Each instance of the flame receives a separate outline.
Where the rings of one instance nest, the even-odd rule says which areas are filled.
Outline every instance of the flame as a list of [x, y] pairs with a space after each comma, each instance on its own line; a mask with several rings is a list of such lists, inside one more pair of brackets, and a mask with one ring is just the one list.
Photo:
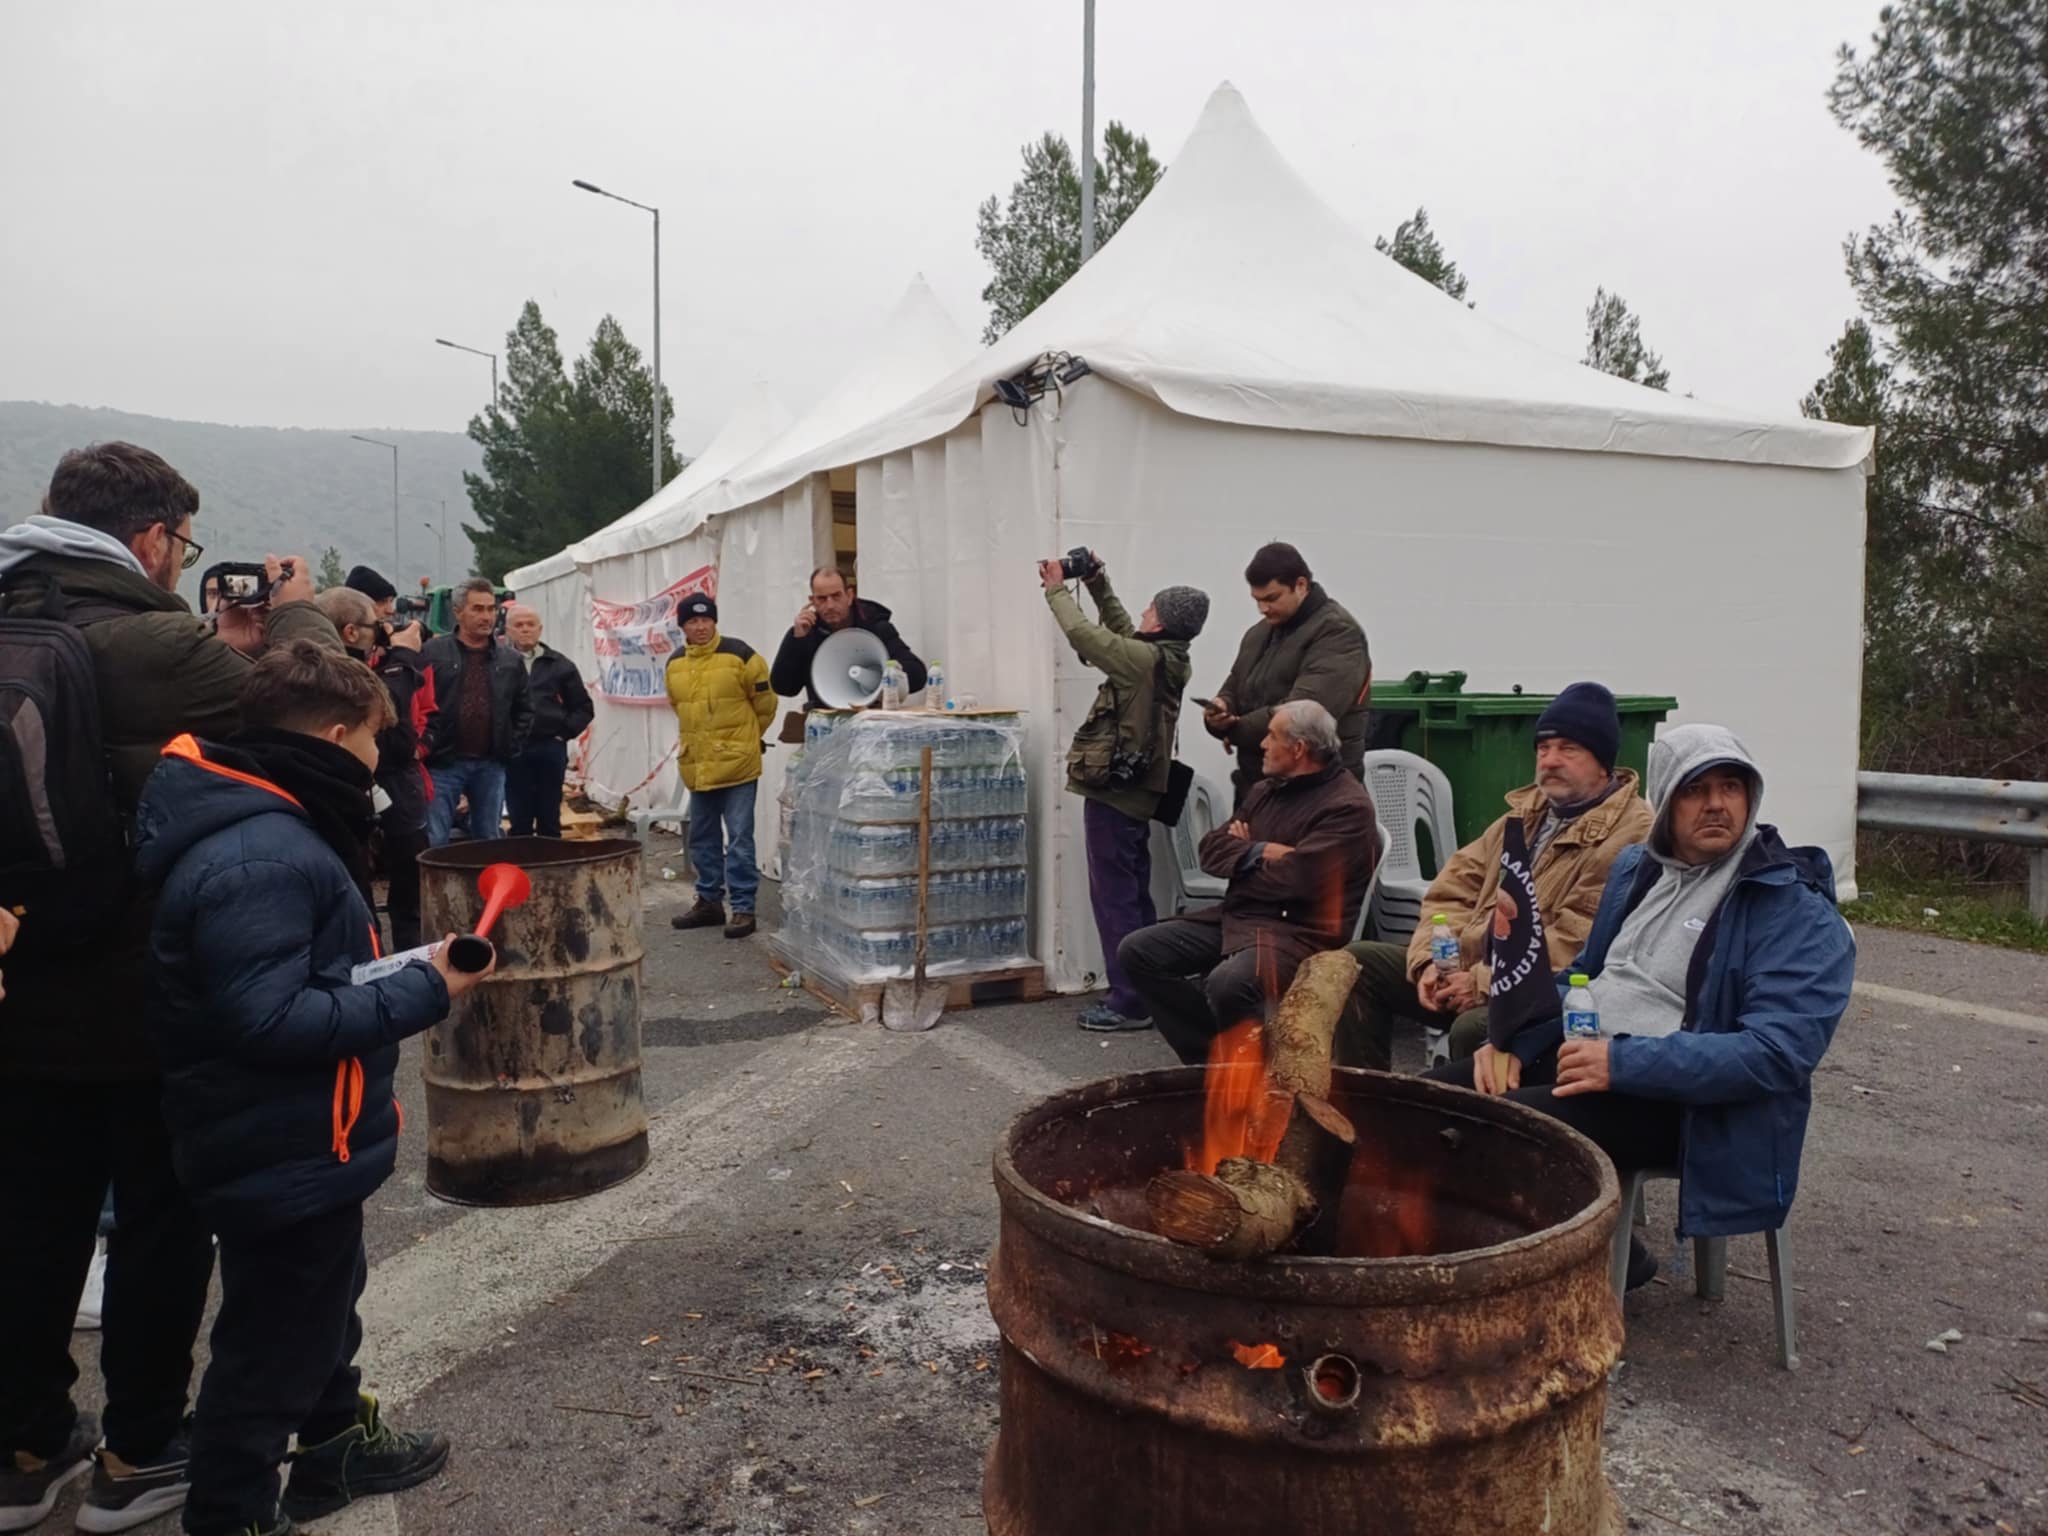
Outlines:
[[1362, 1134], [1355, 1150], [1339, 1212], [1336, 1253], [1348, 1257], [1381, 1258], [1425, 1255], [1436, 1251], [1436, 1210], [1428, 1174], [1397, 1159], [1375, 1140]]
[[1283, 1368], [1287, 1358], [1271, 1343], [1249, 1345], [1232, 1341], [1231, 1346], [1232, 1353], [1240, 1364], [1249, 1369], [1262, 1370], [1275, 1370]]
[[1270, 1162], [1284, 1129], [1284, 1119], [1264, 1112], [1271, 1096], [1264, 1058], [1264, 1030], [1259, 1020], [1247, 1020], [1218, 1034], [1212, 1042], [1207, 1074], [1202, 1138], [1185, 1148], [1185, 1166], [1192, 1171], [1213, 1175], [1219, 1163], [1231, 1157], [1248, 1157]]

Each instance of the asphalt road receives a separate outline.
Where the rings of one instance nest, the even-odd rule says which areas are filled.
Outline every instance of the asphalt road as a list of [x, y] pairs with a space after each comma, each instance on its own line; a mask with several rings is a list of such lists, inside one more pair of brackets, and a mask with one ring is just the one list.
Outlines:
[[[397, 1421], [435, 1424], [455, 1438], [455, 1458], [437, 1482], [321, 1522], [321, 1532], [416, 1536], [705, 1532], [728, 1536], [978, 1532], [981, 1463], [996, 1428], [997, 1341], [982, 1287], [996, 1222], [988, 1159], [1002, 1125], [1025, 1104], [1064, 1085], [1171, 1060], [1155, 1036], [1097, 1038], [1074, 1029], [1072, 1000], [951, 1013], [930, 1035], [900, 1036], [837, 1019], [806, 994], [778, 988], [759, 945], [667, 928], [689, 887], [649, 880], [644, 1067], [655, 1157], [637, 1179], [581, 1202], [515, 1211], [452, 1208], [424, 1192], [422, 1135], [407, 1133], [397, 1174], [370, 1204], [364, 1366]], [[2027, 1388], [2048, 1388], [2048, 959], [1869, 929], [1860, 935], [1859, 995], [1818, 1075], [1803, 1185], [1787, 1238], [1798, 1291], [1801, 1368], [1788, 1375], [1776, 1363], [1762, 1239], [1734, 1239], [1725, 1301], [1704, 1304], [1670, 1274], [1629, 1299], [1627, 1356], [1610, 1396], [1607, 1466], [1634, 1530], [1781, 1536], [1821, 1533], [2048, 1532], [2048, 1411]], [[1651, 1230], [1670, 1270], [1673, 1185], [1650, 1191]], [[400, 1077], [411, 1127], [425, 1122], [413, 1064]], [[78, 1336], [88, 1391], [95, 1379], [92, 1336]], [[1926, 1344], [1951, 1328], [1963, 1336], [1935, 1353]]]

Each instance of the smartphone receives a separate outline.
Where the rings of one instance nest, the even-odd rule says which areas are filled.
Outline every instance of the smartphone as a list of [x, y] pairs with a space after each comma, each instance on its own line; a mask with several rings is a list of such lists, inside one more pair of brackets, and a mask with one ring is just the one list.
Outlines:
[[1210, 710], [1214, 707], [1214, 699], [1199, 697], [1194, 697], [1192, 701], [1206, 712]]

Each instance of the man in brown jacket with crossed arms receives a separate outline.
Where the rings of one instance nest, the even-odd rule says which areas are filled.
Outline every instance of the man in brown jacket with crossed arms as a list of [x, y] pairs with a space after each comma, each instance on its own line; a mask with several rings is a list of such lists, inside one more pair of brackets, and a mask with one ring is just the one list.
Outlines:
[[[1486, 936], [1499, 883], [1499, 864], [1508, 816], [1522, 818], [1552, 970], [1567, 968], [1589, 933], [1612, 863], [1624, 848], [1647, 838], [1653, 820], [1634, 770], [1615, 770], [1621, 727], [1612, 692], [1598, 683], [1579, 682], [1561, 692], [1537, 721], [1536, 783], [1506, 795], [1509, 812], [1448, 861], [1428, 890], [1417, 927], [1405, 946], [1364, 941], [1348, 947], [1361, 966], [1353, 1004], [1341, 1026], [1337, 1055], [1342, 1064], [1384, 1069], [1390, 1065], [1393, 1016], [1450, 1027], [1453, 1059], [1471, 1055], [1486, 1040], [1488, 972]], [[1441, 912], [1459, 941], [1462, 969], [1439, 978], [1431, 958], [1431, 920]]]

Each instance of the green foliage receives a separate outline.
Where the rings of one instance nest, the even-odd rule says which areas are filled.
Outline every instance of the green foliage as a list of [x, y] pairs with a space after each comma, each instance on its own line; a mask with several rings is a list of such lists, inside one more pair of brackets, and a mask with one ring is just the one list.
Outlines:
[[1831, 349], [1831, 369], [1804, 404], [1808, 414], [1878, 427], [1877, 468], [1870, 486], [1866, 596], [1865, 765], [1965, 775], [2048, 777], [2048, 542], [2048, 176], [2048, 11], [2021, 0], [1904, 0], [1885, 9], [1866, 53], [1843, 49], [1829, 102], [1837, 121], [1882, 158], [1903, 209], [1846, 243], [1847, 271], [1864, 314]]
[[1467, 279], [1447, 256], [1429, 223], [1426, 208], [1418, 207], [1413, 217], [1400, 223], [1391, 239], [1384, 237], [1375, 238], [1375, 248], [1455, 299], [1464, 300], [1467, 292]]
[[338, 548], [329, 544], [320, 554], [315, 584], [322, 590], [343, 585], [346, 580], [347, 571]]
[[2048, 927], [2031, 919], [2023, 892], [2004, 887], [1970, 883], [1953, 874], [1912, 873], [1876, 860], [1858, 862], [1858, 901], [1844, 911], [1853, 923], [1919, 931], [1967, 941], [2048, 953]]
[[[557, 337], [530, 300], [506, 341], [506, 380], [497, 403], [470, 423], [469, 434], [483, 449], [482, 473], [464, 475], [477, 524], [463, 526], [475, 546], [477, 569], [495, 578], [583, 538], [639, 505], [649, 494], [649, 424], [653, 385], [650, 372], [614, 317], [600, 320], [586, 354], [566, 373]], [[673, 404], [664, 388], [662, 399], [664, 484], [683, 468], [668, 436]]]
[[[1024, 169], [1006, 204], [993, 194], [977, 211], [976, 249], [994, 272], [981, 296], [991, 309], [982, 340], [992, 344], [1050, 296], [1080, 268], [1080, 173], [1074, 154], [1062, 137], [1049, 133], [1023, 149]], [[1108, 243], [1157, 183], [1165, 169], [1153, 156], [1147, 141], [1112, 121], [1104, 134], [1105, 159], [1096, 168], [1096, 234], [1098, 251]]]
[[1666, 390], [1671, 376], [1659, 356], [1642, 342], [1639, 320], [1619, 295], [1610, 293], [1603, 288], [1596, 288], [1596, 295], [1586, 314], [1587, 338], [1584, 365], [1657, 390]]

